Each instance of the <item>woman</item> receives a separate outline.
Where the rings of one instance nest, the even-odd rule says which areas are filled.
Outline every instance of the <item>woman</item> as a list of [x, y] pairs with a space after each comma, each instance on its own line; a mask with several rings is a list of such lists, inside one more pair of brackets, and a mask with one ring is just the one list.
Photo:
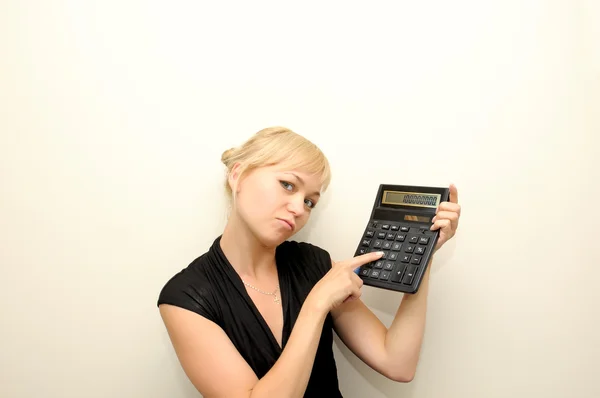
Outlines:
[[[158, 303], [160, 312], [181, 365], [192, 383], [204, 397], [341, 397], [332, 347], [334, 330], [351, 351], [376, 371], [395, 381], [408, 382], [414, 377], [420, 351], [425, 321], [429, 271], [425, 275], [418, 294], [405, 296], [389, 329], [360, 301], [362, 281], [354, 271], [357, 267], [380, 258], [381, 253], [372, 253], [333, 263], [327, 251], [308, 243], [294, 241], [289, 239], [304, 227], [330, 181], [329, 164], [322, 152], [311, 142], [288, 129], [275, 127], [261, 130], [240, 147], [223, 152], [222, 160], [227, 169], [226, 186], [232, 205], [228, 221], [222, 235], [216, 238], [209, 250], [168, 281], [161, 292]], [[433, 229], [442, 229], [436, 250], [455, 234], [460, 213], [455, 186], [451, 186], [451, 201], [440, 204]]]

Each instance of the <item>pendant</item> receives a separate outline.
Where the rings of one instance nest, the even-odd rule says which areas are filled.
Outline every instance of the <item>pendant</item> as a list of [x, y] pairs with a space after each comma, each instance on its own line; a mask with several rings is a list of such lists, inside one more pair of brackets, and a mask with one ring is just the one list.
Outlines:
[[275, 293], [274, 297], [274, 301], [275, 303], [279, 303], [280, 302], [279, 298]]

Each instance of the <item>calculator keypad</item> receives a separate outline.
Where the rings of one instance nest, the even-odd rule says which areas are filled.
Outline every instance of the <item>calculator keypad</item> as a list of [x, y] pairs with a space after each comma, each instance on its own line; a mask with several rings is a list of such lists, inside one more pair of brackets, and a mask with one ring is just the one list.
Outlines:
[[362, 254], [374, 251], [383, 251], [384, 255], [380, 260], [362, 266], [358, 273], [364, 280], [378, 280], [393, 284], [412, 285], [418, 272], [425, 264], [423, 259], [428, 256], [432, 249], [433, 238], [435, 234], [428, 226], [384, 221], [375, 221], [370, 223], [361, 240], [357, 254]]

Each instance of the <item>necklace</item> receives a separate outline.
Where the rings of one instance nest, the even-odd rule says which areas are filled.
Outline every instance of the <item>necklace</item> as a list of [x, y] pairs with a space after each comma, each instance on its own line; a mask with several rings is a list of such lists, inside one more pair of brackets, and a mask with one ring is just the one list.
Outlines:
[[276, 289], [272, 292], [266, 292], [259, 289], [249, 284], [242, 280], [243, 284], [259, 292], [260, 293], [267, 295], [271, 295], [274, 296], [274, 301], [275, 303], [279, 303], [280, 301], [280, 299], [278, 295], [277, 296], [277, 292], [279, 289], [279, 285], [277, 285]]

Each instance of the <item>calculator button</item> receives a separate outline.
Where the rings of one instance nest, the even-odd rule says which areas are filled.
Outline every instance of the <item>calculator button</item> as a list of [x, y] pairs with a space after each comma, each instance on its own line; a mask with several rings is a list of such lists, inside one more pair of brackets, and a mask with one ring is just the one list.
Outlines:
[[409, 285], [413, 282], [414, 276], [418, 268], [416, 266], [412, 265], [407, 269], [407, 270], [403, 280], [402, 283], [405, 284]]
[[377, 239], [374, 243], [373, 247], [376, 248], [380, 248], [382, 246], [383, 242], [384, 241], [378, 240]]
[[398, 255], [399, 254], [395, 252], [391, 252], [388, 257], [389, 260], [394, 261], [397, 259]]
[[360, 275], [363, 276], [369, 276], [369, 273], [372, 271], [368, 268], [364, 268], [360, 271]]
[[378, 223], [377, 221], [373, 221], [371, 225], [373, 229], [374, 228], [378, 228]]
[[380, 279], [384, 280], [388, 280], [390, 276], [391, 272], [389, 271], [383, 271], [382, 270]]
[[409, 232], [409, 227], [407, 226], [403, 226], [399, 229], [403, 232]]
[[424, 247], [420, 246], [418, 246], [417, 248], [416, 246], [415, 253], [418, 254], [422, 255], [424, 254], [426, 249]]
[[376, 262], [375, 263], [374, 268], [379, 269], [383, 268], [384, 262], [385, 261], [378, 261]]
[[407, 235], [401, 234], [397, 234], [396, 238], [396, 242], [397, 241], [403, 242], [405, 240], [406, 236]]
[[390, 225], [388, 224], [383, 224], [382, 227], [382, 229], [388, 230], [390, 227]]
[[373, 269], [370, 275], [371, 279], [372, 278], [378, 279], [380, 276], [380, 272], [381, 271]]
[[371, 240], [369, 239], [363, 239], [362, 243], [360, 244], [365, 247], [369, 247], [371, 243]]
[[408, 263], [410, 261], [411, 255], [403, 255], [401, 259], [401, 262], [406, 263]]
[[388, 250], [391, 248], [392, 244], [391, 242], [387, 242], [387, 241], [383, 243], [382, 248]]
[[393, 272], [391, 281], [394, 282], [400, 283], [401, 282], [403, 273], [406, 267], [406, 265], [404, 264], [400, 264], [398, 268], [395, 270]]
[[429, 243], [429, 237], [420, 237], [419, 239], [419, 243], [425, 245]]
[[385, 239], [386, 235], [386, 233], [384, 232], [379, 232], [377, 236], [379, 240], [380, 239]]
[[374, 236], [374, 232], [373, 230], [369, 230], [367, 231], [365, 236], [369, 238], [372, 238]]
[[358, 255], [362, 255], [368, 253], [368, 249], [364, 248], [360, 248], [358, 251]]
[[392, 225], [391, 228], [392, 231], [397, 231], [399, 230], [399, 226], [395, 225]]
[[414, 256], [411, 261], [411, 264], [419, 265], [421, 261], [421, 257], [419, 256]]
[[394, 263], [390, 262], [386, 262], [384, 268], [385, 270], [389, 271], [393, 270], [394, 266]]
[[387, 250], [386, 252], [385, 250], [380, 258], [385, 260], [386, 259], [387, 259], [388, 254]]
[[391, 250], [398, 251], [400, 251], [402, 246], [402, 244], [400, 243], [394, 243], [392, 246]]
[[394, 240], [395, 236], [395, 234], [393, 233], [387, 233], [386, 238], [388, 240]]
[[412, 253], [414, 250], [414, 246], [412, 245], [407, 246], [404, 250], [404, 251], [408, 253]]
[[417, 243], [418, 241], [418, 237], [416, 236], [411, 236], [409, 240], [410, 243]]

